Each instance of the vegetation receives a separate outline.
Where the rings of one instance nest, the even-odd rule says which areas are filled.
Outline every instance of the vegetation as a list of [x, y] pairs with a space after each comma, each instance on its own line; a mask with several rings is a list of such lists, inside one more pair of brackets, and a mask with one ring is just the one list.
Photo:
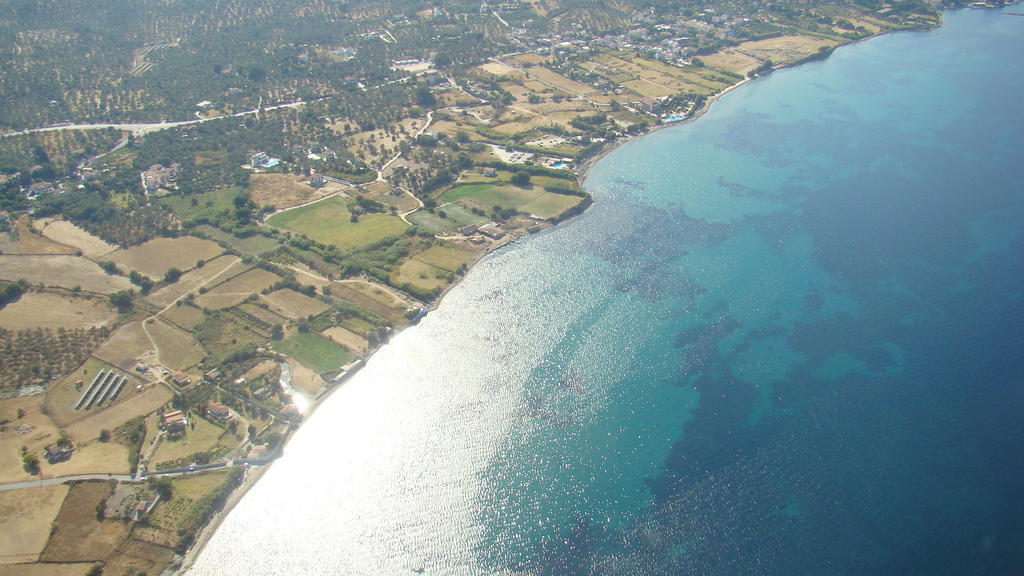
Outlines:
[[42, 328], [13, 331], [0, 329], [0, 380], [3, 384], [0, 389], [21, 387], [49, 381], [69, 372], [81, 364], [109, 335], [109, 329], [101, 327], [68, 329], [60, 328], [55, 330]]

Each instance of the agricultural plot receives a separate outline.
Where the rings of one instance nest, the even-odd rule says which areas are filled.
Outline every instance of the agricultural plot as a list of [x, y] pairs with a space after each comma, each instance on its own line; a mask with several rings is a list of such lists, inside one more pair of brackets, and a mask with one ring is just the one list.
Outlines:
[[466, 225], [480, 225], [488, 222], [488, 218], [482, 215], [473, 214], [468, 208], [456, 203], [443, 205], [432, 213], [426, 210], [419, 210], [405, 217], [417, 227], [433, 234], [447, 232]]
[[391, 274], [390, 281], [397, 286], [402, 286], [406, 284], [428, 291], [440, 289], [449, 283], [448, 279], [452, 273], [437, 267], [415, 259], [410, 258], [397, 267]]
[[89, 563], [33, 564], [24, 564], [8, 565], [4, 567], [4, 576], [87, 576], [96, 564], [89, 562]]
[[413, 258], [442, 269], [452, 272], [456, 272], [463, 266], [467, 264], [475, 257], [475, 253], [449, 246], [437, 245], [431, 247], [424, 251], [412, 255]]
[[177, 282], [166, 286], [152, 293], [146, 297], [147, 301], [156, 306], [162, 308], [170, 305], [190, 292], [194, 292], [209, 282], [215, 282], [220, 276], [227, 277], [241, 271], [244, 265], [239, 258], [233, 255], [224, 255], [206, 263], [203, 267], [191, 270], [182, 275]]
[[622, 82], [621, 85], [631, 91], [638, 94], [643, 97], [650, 97], [657, 98], [674, 94], [678, 91], [676, 88], [665, 86], [646, 79], [639, 79], [637, 80]]
[[528, 188], [512, 186], [484, 184], [472, 184], [453, 187], [440, 197], [441, 202], [453, 202], [458, 201], [490, 211], [495, 206], [510, 208], [545, 219], [557, 217], [567, 210], [577, 205], [582, 201], [581, 197], [550, 193], [535, 185]]
[[762, 60], [770, 60], [776, 65], [782, 65], [791, 64], [818, 53], [821, 47], [831, 48], [838, 45], [839, 41], [806, 36], [798, 36], [790, 35], [755, 41], [745, 42], [734, 48], [739, 52]]
[[27, 216], [23, 216], [13, 223], [13, 230], [16, 243], [12, 246], [4, 246], [12, 253], [27, 255], [61, 255], [74, 254], [79, 250], [72, 246], [55, 241], [42, 235], [33, 228], [31, 222]]
[[291, 320], [295, 320], [319, 314], [329, 308], [328, 304], [290, 289], [281, 289], [262, 296], [272, 311]]
[[141, 245], [117, 251], [107, 255], [104, 259], [112, 261], [130, 270], [134, 270], [153, 279], [162, 279], [166, 271], [172, 267], [184, 271], [191, 270], [199, 260], [209, 260], [221, 254], [224, 250], [212, 241], [186, 236], [177, 238], [155, 238]]
[[0, 565], [27, 562], [35, 562], [45, 546], [50, 534], [51, 523], [56, 517], [69, 488], [65, 484], [4, 492], [0, 492], [0, 532], [6, 536], [0, 540]]
[[67, 288], [79, 287], [83, 290], [104, 294], [109, 294], [122, 290], [135, 288], [126, 277], [109, 275], [96, 264], [85, 258], [67, 255], [42, 256], [38, 255], [0, 255], [0, 280], [15, 281], [24, 279], [30, 283]]
[[198, 363], [207, 355], [202, 347], [191, 335], [160, 320], [151, 319], [146, 322], [145, 327], [156, 348], [157, 356], [161, 364], [175, 370], [187, 370]]
[[258, 324], [239, 311], [237, 316], [230, 311], [221, 311], [208, 316], [206, 320], [196, 328], [195, 334], [198, 340], [215, 359], [222, 360], [230, 354], [246, 344], [252, 344], [263, 345], [269, 337]]
[[196, 226], [196, 231], [216, 242], [240, 253], [248, 255], [260, 255], [280, 245], [276, 239], [258, 233], [243, 237], [234, 235], [207, 224]]
[[391, 294], [364, 282], [353, 281], [355, 282], [338, 282], [331, 285], [329, 289], [331, 295], [373, 313], [393, 325], [403, 323], [405, 319], [405, 310], [409, 305], [403, 301], [398, 299]]
[[278, 325], [283, 325], [286, 321], [286, 319], [270, 311], [255, 304], [247, 303], [240, 306], [238, 309], [254, 320], [255, 322], [269, 326]]
[[355, 201], [334, 197], [315, 204], [279, 213], [270, 218], [268, 222], [272, 226], [304, 234], [315, 241], [347, 249], [366, 246], [387, 237], [401, 235], [406, 229], [408, 225], [396, 216], [381, 214], [369, 214], [360, 216], [357, 222], [352, 222], [349, 206]]
[[199, 309], [191, 305], [183, 304], [184, 305], [172, 306], [159, 314], [160, 318], [186, 331], [190, 331], [200, 324], [205, 318], [204, 313]]
[[48, 292], [27, 292], [16, 301], [8, 304], [0, 310], [0, 329], [17, 330], [34, 328], [65, 329], [107, 326], [113, 322], [117, 315], [106, 301], [82, 296], [71, 296]]
[[347, 187], [341, 185], [330, 183], [319, 189], [312, 188], [305, 177], [288, 174], [256, 174], [251, 177], [250, 186], [250, 197], [255, 205], [262, 208], [269, 206], [281, 209], [308, 203]]
[[252, 294], [257, 293], [281, 280], [276, 274], [259, 268], [254, 268], [222, 283], [195, 299], [196, 306], [206, 309], [217, 310], [234, 306], [242, 302]]
[[317, 334], [310, 332], [296, 332], [280, 342], [274, 344], [275, 351], [288, 355], [304, 365], [320, 374], [328, 373], [338, 369], [352, 360], [353, 356], [347, 349]]
[[341, 326], [335, 326], [325, 330], [320, 334], [334, 342], [341, 345], [358, 354], [364, 355], [368, 352], [369, 346], [368, 342], [364, 337]]
[[759, 67], [762, 63], [760, 60], [731, 48], [727, 48], [719, 52], [706, 56], [701, 57], [706, 66], [727, 71], [745, 76], [749, 72]]
[[547, 68], [536, 66], [526, 70], [528, 77], [534, 78], [545, 84], [575, 95], [586, 95], [601, 92], [594, 87], [571, 79], [564, 76]]
[[522, 77], [524, 75], [514, 68], [504, 63], [490, 61], [477, 67], [478, 70], [496, 76]]
[[130, 526], [122, 522], [108, 521], [98, 521], [96, 517], [96, 507], [112, 493], [112, 487], [106, 482], [84, 482], [72, 486], [69, 491], [54, 522], [54, 529], [47, 544], [40, 557], [41, 562], [80, 562], [102, 560], [110, 556], [127, 536], [130, 531]]
[[160, 199], [161, 203], [172, 211], [185, 223], [199, 219], [205, 219], [209, 221], [214, 221], [220, 213], [234, 210], [233, 199], [239, 195], [240, 190], [236, 188], [225, 188], [197, 194], [184, 195], [176, 194], [166, 196]]
[[148, 543], [132, 538], [127, 541], [118, 549], [117, 554], [104, 565], [104, 572], [111, 574], [154, 574], [158, 573], [171, 562], [175, 554], [173, 550], [169, 548]]
[[153, 350], [152, 344], [143, 329], [140, 320], [122, 325], [113, 334], [101, 347], [94, 352], [94, 356], [124, 370], [131, 370], [138, 359], [152, 354]]
[[87, 258], [96, 258], [116, 250], [117, 246], [111, 244], [79, 227], [73, 223], [65, 220], [47, 219], [36, 220], [36, 225], [43, 235], [56, 242], [74, 247], [81, 251]]

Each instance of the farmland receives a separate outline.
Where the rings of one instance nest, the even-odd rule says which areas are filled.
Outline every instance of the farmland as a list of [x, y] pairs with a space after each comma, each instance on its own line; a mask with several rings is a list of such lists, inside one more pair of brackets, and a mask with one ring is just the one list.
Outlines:
[[97, 521], [96, 510], [98, 504], [109, 496], [112, 490], [111, 485], [105, 482], [82, 482], [71, 487], [54, 522], [55, 529], [41, 555], [41, 560], [47, 562], [80, 562], [101, 560], [110, 556], [128, 534], [130, 528], [123, 523]]
[[67, 486], [60, 485], [34, 489], [0, 492], [0, 532], [6, 535], [0, 542], [0, 564], [31, 562], [35, 562], [45, 546], [50, 533], [51, 523], [57, 515], [68, 490]]
[[232, 307], [242, 302], [251, 295], [271, 286], [282, 278], [271, 272], [257, 268], [245, 272], [227, 280], [211, 289], [196, 299], [196, 305], [201, 308], [216, 310]]
[[182, 275], [177, 282], [168, 285], [155, 291], [146, 297], [147, 301], [159, 307], [166, 307], [187, 294], [196, 290], [209, 282], [213, 282], [220, 278], [226, 278], [243, 271], [241, 261], [238, 257], [231, 255], [223, 255], [207, 263], [203, 266], [189, 271]]
[[443, 205], [439, 211], [431, 212], [423, 210], [418, 211], [408, 216], [408, 220], [420, 228], [434, 234], [450, 231], [466, 225], [480, 225], [489, 221], [487, 217], [472, 213], [467, 207], [454, 203]]
[[79, 287], [83, 290], [105, 294], [110, 294], [118, 291], [133, 288], [127, 278], [107, 274], [96, 264], [86, 259], [68, 255], [39, 256], [35, 255], [10, 255], [2, 254], [0, 258], [0, 280], [15, 281], [25, 278], [29, 283], [68, 288]]
[[277, 214], [270, 218], [268, 222], [272, 226], [304, 234], [311, 239], [325, 244], [334, 245], [344, 249], [364, 247], [389, 236], [401, 235], [408, 226], [401, 220], [393, 215], [379, 214], [370, 214], [359, 216], [357, 222], [353, 222], [349, 208], [353, 201], [334, 197], [317, 203]]
[[116, 319], [116, 314], [105, 299], [90, 298], [83, 295], [76, 296], [49, 292], [28, 292], [16, 301], [0, 309], [0, 328], [15, 330], [38, 328], [57, 329], [61, 328], [70, 329], [108, 326]]
[[82, 251], [83, 255], [89, 258], [95, 258], [114, 251], [117, 247], [82, 229], [73, 223], [63, 220], [46, 219], [35, 222], [42, 234], [56, 242], [75, 247]]
[[297, 332], [273, 346], [276, 351], [290, 356], [319, 373], [323, 374], [336, 370], [351, 361], [353, 357], [349, 351], [331, 341], [316, 334], [308, 332]]
[[176, 268], [183, 271], [190, 270], [197, 265], [198, 261], [211, 259], [222, 253], [223, 249], [214, 242], [188, 236], [176, 238], [156, 238], [141, 245], [121, 250], [108, 254], [103, 258], [155, 279], [161, 279], [169, 268]]
[[203, 359], [206, 355], [202, 347], [190, 334], [159, 320], [151, 319], [146, 321], [145, 329], [155, 345], [158, 361], [168, 367], [177, 370], [184, 370], [190, 368]]
[[338, 191], [342, 186], [333, 184], [320, 189], [316, 189], [309, 186], [306, 178], [285, 174], [259, 174], [252, 177], [250, 196], [255, 205], [261, 208], [271, 206], [281, 209], [307, 203]]
[[282, 289], [267, 294], [264, 298], [272, 311], [285, 317], [294, 320], [318, 314], [328, 309], [329, 305], [321, 301], [288, 289]]
[[523, 188], [510, 185], [478, 184], [467, 184], [453, 187], [440, 196], [440, 202], [451, 202], [462, 201], [482, 209], [490, 210], [492, 206], [499, 206], [513, 209], [543, 218], [555, 218], [567, 210], [577, 205], [582, 201], [581, 197], [550, 193], [535, 185], [528, 188]]

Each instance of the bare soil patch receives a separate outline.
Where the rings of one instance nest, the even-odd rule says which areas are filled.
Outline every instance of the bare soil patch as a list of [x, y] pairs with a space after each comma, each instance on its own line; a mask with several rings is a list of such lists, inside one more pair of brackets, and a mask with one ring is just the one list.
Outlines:
[[6, 535], [0, 542], [0, 564], [5, 564], [36, 561], [46, 544], [49, 537], [51, 522], [56, 518], [64, 498], [68, 492], [68, 486], [58, 485], [4, 492], [0, 492], [0, 532]]
[[113, 261], [125, 267], [155, 279], [162, 279], [166, 271], [172, 267], [184, 271], [191, 270], [199, 260], [210, 260], [223, 252], [222, 248], [213, 241], [187, 236], [177, 238], [155, 238], [141, 245], [121, 250], [109, 254], [103, 259]]
[[367, 340], [361, 336], [341, 326], [338, 326], [329, 328], [320, 334], [358, 354], [365, 355], [368, 351], [369, 346]]
[[129, 526], [119, 521], [96, 521], [96, 506], [111, 494], [112, 488], [108, 482], [83, 482], [73, 486], [68, 493], [55, 520], [55, 530], [40, 557], [43, 562], [78, 562], [102, 560], [110, 556], [125, 539], [130, 531]]
[[317, 189], [308, 185], [308, 181], [305, 177], [288, 174], [254, 174], [251, 179], [251, 188], [250, 195], [253, 202], [260, 208], [271, 206], [281, 209], [310, 202], [328, 195], [336, 190], [327, 186]]
[[64, 329], [99, 327], [111, 324], [117, 315], [105, 301], [83, 296], [76, 297], [48, 292], [30, 292], [21, 296], [19, 300], [9, 304], [0, 310], [0, 327], [10, 330], [41, 328]]
[[4, 576], [84, 576], [96, 565], [93, 563], [74, 563], [48, 564], [23, 564], [4, 566]]
[[96, 258], [114, 251], [117, 247], [75, 225], [74, 223], [64, 220], [58, 220], [51, 218], [36, 220], [36, 227], [44, 235], [54, 241], [75, 247], [83, 253], [87, 258]]
[[320, 393], [327, 383], [316, 372], [290, 357], [287, 361], [290, 367], [291, 374], [292, 378], [291, 383], [292, 387], [308, 396], [313, 397]]
[[131, 289], [134, 287], [126, 277], [109, 275], [93, 262], [85, 258], [68, 255], [0, 255], [0, 279], [11, 281], [24, 279], [33, 284], [71, 288], [78, 286], [87, 291], [105, 294], [110, 294], [120, 290]]
[[185, 370], [192, 367], [205, 357], [206, 353], [200, 343], [187, 333], [160, 320], [147, 320], [146, 328], [155, 345], [160, 363], [174, 370]]
[[262, 297], [268, 304], [271, 310], [292, 320], [303, 318], [321, 313], [329, 308], [328, 304], [290, 289], [280, 289]]
[[820, 47], [833, 47], [839, 44], [835, 41], [803, 36], [794, 36], [790, 35], [755, 41], [745, 42], [736, 47], [737, 51], [762, 60], [770, 60], [776, 65], [790, 64], [817, 53]]
[[137, 321], [120, 326], [111, 336], [93, 355], [124, 370], [130, 370], [139, 359], [151, 357], [154, 351], [151, 342], [142, 329], [141, 322]]
[[137, 540], [133, 538], [128, 540], [117, 552], [116, 556], [104, 565], [104, 573], [111, 574], [159, 574], [170, 563], [174, 556], [174, 551], [168, 548]]
[[74, 254], [78, 251], [76, 247], [54, 241], [40, 234], [32, 227], [31, 222], [27, 216], [23, 216], [14, 223], [14, 229], [18, 244], [18, 253], [23, 254], [55, 255], [62, 254]]
[[233, 255], [224, 255], [206, 263], [203, 267], [194, 269], [182, 275], [179, 281], [151, 293], [146, 300], [153, 304], [162, 308], [171, 304], [175, 301], [209, 282], [215, 282], [220, 275], [228, 276], [241, 270], [244, 265], [239, 258]]

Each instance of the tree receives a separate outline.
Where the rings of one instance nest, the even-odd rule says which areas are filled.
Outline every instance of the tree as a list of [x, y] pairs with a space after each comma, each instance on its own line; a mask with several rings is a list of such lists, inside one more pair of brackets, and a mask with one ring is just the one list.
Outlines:
[[103, 443], [109, 442], [111, 435], [110, 431], [106, 429], [102, 429], [99, 434], [98, 440]]
[[415, 94], [416, 103], [423, 107], [433, 107], [436, 103], [436, 99], [427, 86], [421, 86], [416, 89]]
[[175, 267], [173, 267], [166, 270], [164, 278], [165, 282], [170, 283], [174, 283], [178, 281], [182, 274], [182, 271]]
[[119, 311], [117, 312], [125, 313], [131, 310], [133, 306], [133, 293], [129, 290], [122, 290], [109, 295], [110, 303]]
[[511, 182], [515, 185], [521, 187], [525, 187], [529, 185], [531, 178], [529, 173], [525, 170], [521, 170], [513, 174], [511, 178]]
[[435, 67], [441, 69], [446, 68], [452, 65], [453, 61], [451, 57], [446, 53], [442, 52], [438, 52], [435, 56], [433, 60]]
[[32, 475], [39, 474], [40, 470], [39, 459], [34, 453], [26, 452], [22, 456], [23, 468], [26, 472]]

